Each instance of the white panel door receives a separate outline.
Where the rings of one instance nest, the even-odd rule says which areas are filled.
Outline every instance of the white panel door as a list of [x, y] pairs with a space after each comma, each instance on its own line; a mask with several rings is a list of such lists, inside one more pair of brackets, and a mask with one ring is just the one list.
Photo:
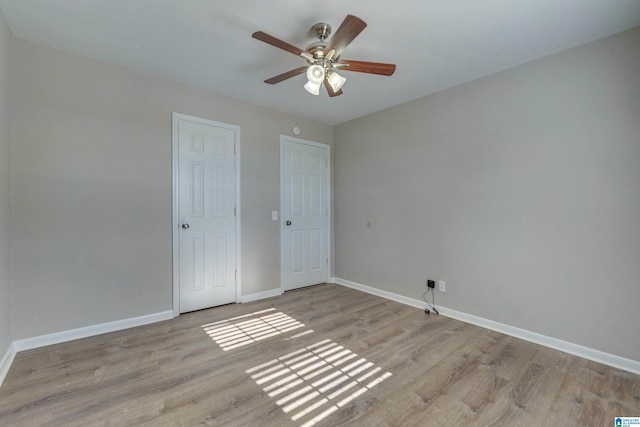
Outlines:
[[329, 146], [282, 136], [281, 141], [281, 262], [282, 287], [285, 291], [328, 281], [328, 242], [329, 220]]
[[180, 312], [186, 312], [229, 303], [236, 301], [236, 261], [235, 204], [236, 199], [235, 144], [236, 132], [233, 128], [221, 127], [198, 121], [178, 118], [178, 196], [179, 258], [179, 296]]

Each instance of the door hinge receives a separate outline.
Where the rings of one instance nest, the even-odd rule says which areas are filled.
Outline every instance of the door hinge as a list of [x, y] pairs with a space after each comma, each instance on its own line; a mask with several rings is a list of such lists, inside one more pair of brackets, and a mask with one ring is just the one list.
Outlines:
[[326, 159], [326, 168], [328, 168], [328, 159]]
[[238, 208], [234, 207], [234, 216], [236, 216], [236, 209]]
[[326, 208], [326, 214], [325, 214], [328, 218], [328, 208]]
[[235, 270], [234, 273], [234, 278], [237, 282], [237, 270]]
[[326, 260], [326, 265], [328, 266], [329, 261], [327, 257]]
[[236, 154], [236, 144], [234, 143], [233, 149], [233, 153]]

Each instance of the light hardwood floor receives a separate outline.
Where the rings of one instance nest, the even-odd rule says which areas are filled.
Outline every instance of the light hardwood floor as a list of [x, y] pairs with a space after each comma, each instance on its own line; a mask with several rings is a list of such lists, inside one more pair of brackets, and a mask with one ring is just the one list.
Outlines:
[[173, 320], [19, 353], [0, 389], [0, 426], [263, 426], [344, 425], [371, 426], [614, 426], [614, 416], [640, 416], [640, 376], [441, 316], [425, 315], [421, 310], [336, 285], [326, 284], [286, 293], [281, 297], [245, 304], [230, 305], [183, 315]]

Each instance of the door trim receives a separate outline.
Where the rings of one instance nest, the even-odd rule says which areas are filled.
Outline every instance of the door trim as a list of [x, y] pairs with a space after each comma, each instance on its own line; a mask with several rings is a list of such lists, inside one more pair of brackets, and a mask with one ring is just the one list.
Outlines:
[[284, 211], [284, 202], [283, 198], [284, 190], [284, 164], [283, 160], [285, 140], [291, 142], [307, 145], [326, 150], [328, 163], [327, 172], [327, 207], [328, 211], [327, 222], [327, 241], [326, 254], [327, 260], [326, 281], [328, 282], [331, 275], [331, 269], [332, 265], [331, 258], [331, 252], [332, 244], [331, 240], [332, 220], [332, 207], [331, 203], [332, 197], [331, 169], [332, 165], [331, 158], [331, 146], [324, 143], [320, 143], [290, 136], [284, 135], [280, 135], [280, 142], [280, 219], [280, 271], [281, 277], [280, 292], [283, 293], [285, 292], [283, 280], [285, 269], [283, 263], [283, 231], [284, 227], [282, 214]]
[[178, 170], [179, 158], [178, 141], [179, 137], [178, 120], [186, 120], [205, 125], [214, 126], [231, 130], [235, 133], [235, 141], [236, 147], [235, 162], [236, 197], [235, 204], [236, 208], [235, 225], [236, 249], [235, 254], [236, 276], [236, 285], [235, 302], [241, 302], [241, 227], [240, 166], [240, 127], [238, 126], [179, 113], [173, 111], [172, 116], [172, 265], [173, 275], [172, 279], [173, 317], [180, 316], [180, 286], [179, 279], [180, 275], [179, 227], [179, 204], [178, 191], [179, 187]]

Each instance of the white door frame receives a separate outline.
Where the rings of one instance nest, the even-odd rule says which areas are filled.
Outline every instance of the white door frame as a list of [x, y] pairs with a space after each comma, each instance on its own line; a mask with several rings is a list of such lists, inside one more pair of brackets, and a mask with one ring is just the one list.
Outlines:
[[236, 271], [236, 293], [235, 298], [236, 302], [241, 302], [241, 226], [240, 167], [240, 127], [238, 126], [179, 113], [173, 112], [172, 117], [172, 225], [172, 257], [173, 277], [172, 281], [173, 293], [173, 317], [180, 316], [180, 271], [179, 228], [180, 224], [179, 213], [179, 179], [178, 175], [179, 155], [178, 145], [179, 135], [178, 120], [187, 120], [205, 125], [214, 126], [231, 130], [235, 133], [236, 152], [235, 159], [236, 199], [235, 201], [236, 213], [235, 227], [236, 245], [235, 257]]
[[282, 214], [284, 211], [284, 201], [282, 196], [284, 193], [284, 164], [283, 160], [284, 148], [284, 144], [285, 140], [296, 143], [309, 145], [318, 148], [326, 150], [328, 163], [327, 172], [327, 207], [328, 211], [327, 222], [327, 251], [326, 256], [328, 261], [326, 275], [326, 281], [328, 282], [331, 276], [331, 249], [332, 245], [331, 240], [332, 218], [331, 214], [332, 212], [331, 199], [332, 195], [331, 178], [331, 146], [327, 144], [311, 141], [285, 135], [281, 135], [280, 138], [280, 225], [280, 253], [281, 275], [281, 281], [280, 292], [285, 293], [284, 284], [282, 278], [284, 274], [283, 255], [283, 241], [284, 219]]

